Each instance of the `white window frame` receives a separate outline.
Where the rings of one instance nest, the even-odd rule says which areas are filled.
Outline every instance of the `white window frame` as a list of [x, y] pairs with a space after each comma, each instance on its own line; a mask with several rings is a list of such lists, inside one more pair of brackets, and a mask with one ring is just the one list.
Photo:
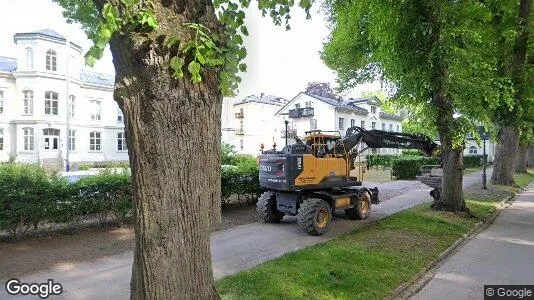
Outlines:
[[478, 154], [478, 147], [477, 147], [473, 145], [469, 147], [469, 154]]
[[372, 114], [376, 114], [377, 108], [376, 106], [371, 106], [371, 112]]
[[0, 90], [0, 115], [3, 114], [4, 110], [4, 91], [2, 90]]
[[351, 119], [351, 127], [354, 127], [356, 123], [356, 120], [355, 119]]
[[117, 122], [120, 123], [124, 123], [124, 115], [121, 109], [119, 108], [117, 108]]
[[46, 65], [45, 66], [46, 70], [51, 71], [57, 71], [57, 53], [55, 50], [49, 49], [48, 51], [47, 49], [45, 61]]
[[389, 124], [389, 131], [392, 132], [393, 132], [393, 124]]
[[386, 123], [382, 123], [382, 131], [386, 131]]
[[34, 139], [34, 129], [30, 127], [24, 127], [26, 128], [22, 128], [23, 133], [23, 137], [24, 145], [23, 147], [24, 151], [34, 151], [35, 147]]
[[68, 147], [69, 151], [76, 151], [76, 130], [71, 130], [73, 129], [69, 130], [69, 143]]
[[69, 98], [69, 115], [71, 118], [75, 117], [76, 113], [76, 96], [74, 95], [70, 95]]
[[316, 130], [317, 128], [317, 119], [310, 119], [310, 130]]
[[125, 132], [123, 131], [121, 132], [117, 132], [117, 151], [127, 151], [127, 147], [126, 140]]
[[4, 146], [4, 132], [3, 128], [0, 128], [0, 151], [3, 150]]
[[31, 90], [25, 90], [21, 93], [23, 93], [23, 115], [33, 115], [33, 110], [34, 92]]
[[95, 152], [102, 151], [102, 138], [101, 140], [102, 135], [101, 132], [97, 131], [94, 131], [90, 132], [90, 144], [89, 151], [93, 151]]
[[33, 50], [31, 47], [27, 47], [26, 50], [26, 68], [29, 69], [33, 69], [34, 67]]
[[397, 132], [400, 132], [400, 126], [398, 125], [396, 125], [396, 128]]
[[339, 117], [338, 120], [338, 130], [340, 131], [344, 130], [344, 119], [343, 117]]
[[45, 115], [55, 115], [55, 116], [59, 115], [59, 94], [56, 92], [50, 91], [46, 91], [45, 94], [45, 106], [44, 104], [45, 110]]
[[372, 130], [376, 129], [376, 122], [372, 122], [371, 125], [371, 129], [374, 129]]
[[101, 121], [101, 101], [96, 99], [91, 99], [90, 102], [91, 111], [90, 115], [90, 119], [94, 121]]
[[305, 104], [306, 109], [307, 108], [311, 108], [312, 106], [312, 101], [306, 101]]
[[362, 120], [360, 125], [362, 125], [360, 127], [364, 129], [365, 129], [365, 122], [366, 121]]

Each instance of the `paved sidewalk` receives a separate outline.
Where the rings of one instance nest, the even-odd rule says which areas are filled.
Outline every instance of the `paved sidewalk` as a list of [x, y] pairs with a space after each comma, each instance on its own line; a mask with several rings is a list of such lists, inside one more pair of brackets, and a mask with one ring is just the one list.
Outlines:
[[[319, 237], [309, 235], [299, 230], [295, 218], [285, 218], [283, 224], [252, 223], [213, 233], [211, 237], [211, 246], [214, 275], [216, 279], [244, 270], [251, 268], [266, 261], [277, 258], [286, 253], [320, 243], [363, 226], [370, 220], [377, 220], [421, 203], [433, 201], [428, 192], [431, 190], [419, 182], [413, 181], [395, 181], [390, 183], [378, 184], [379, 189], [388, 189], [400, 191], [404, 194], [392, 198], [373, 207], [369, 220], [363, 221], [354, 221], [335, 217], [328, 233]], [[21, 279], [25, 282], [46, 282], [47, 278], [52, 278], [63, 285], [65, 292], [60, 296], [53, 299], [127, 299], [129, 295], [129, 286], [133, 257], [132, 251], [124, 254], [108, 257], [92, 262], [73, 264], [66, 263], [46, 272], [26, 276]], [[464, 187], [479, 182], [481, 172], [475, 172], [464, 177]], [[0, 287], [0, 299], [9, 299], [2, 283]], [[374, 187], [374, 184], [368, 183], [365, 186]], [[16, 299], [29, 299], [25, 297], [11, 298]]]
[[437, 269], [433, 278], [413, 299], [484, 299], [484, 293], [483, 288], [484, 284], [534, 284], [534, 184], [530, 184], [527, 188], [510, 207], [503, 210], [491, 226], [471, 240]]

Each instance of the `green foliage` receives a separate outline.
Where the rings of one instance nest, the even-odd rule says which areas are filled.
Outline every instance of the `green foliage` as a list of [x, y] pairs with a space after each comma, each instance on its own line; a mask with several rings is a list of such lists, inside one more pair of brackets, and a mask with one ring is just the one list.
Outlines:
[[48, 177], [44, 170], [40, 167], [29, 165], [4, 164], [0, 166], [0, 189], [3, 195], [0, 198], [0, 228], [9, 231], [14, 240], [24, 233], [31, 227], [43, 220], [49, 208], [49, 202], [55, 199], [56, 194], [48, 191], [56, 192], [52, 188], [56, 184], [52, 181], [57, 179]]
[[229, 143], [222, 142], [221, 147], [221, 164], [224, 165], [235, 165], [236, 163], [236, 152], [233, 145], [227, 144]]
[[221, 169], [221, 186], [222, 202], [223, 208], [228, 202], [230, 196], [235, 195], [243, 195], [251, 199], [256, 199], [261, 192], [261, 187], [259, 183], [259, 169], [255, 158], [247, 155], [234, 156], [233, 162], [234, 160], [235, 165], [223, 165]]
[[[240, 72], [246, 72], [247, 67], [243, 60], [247, 54], [246, 49], [243, 44], [243, 37], [248, 35], [248, 28], [244, 25], [245, 15], [245, 10], [250, 6], [251, 0], [215, 0], [213, 4], [218, 13], [218, 18], [224, 29], [223, 38], [211, 33], [209, 29], [199, 23], [191, 23], [175, 24], [196, 32], [193, 40], [181, 41], [177, 36], [165, 36], [166, 45], [169, 49], [179, 43], [179, 51], [170, 58], [169, 66], [173, 77], [177, 79], [184, 77], [184, 67], [186, 67], [191, 80], [196, 83], [202, 81], [202, 69], [207, 68], [219, 68], [219, 86], [224, 96], [234, 96], [241, 81]], [[115, 34], [141, 33], [145, 34], [152, 31], [158, 27], [158, 22], [153, 8], [160, 1], [122, 0], [113, 3], [108, 2], [104, 4], [100, 13], [92, 0], [53, 0], [61, 5], [65, 10], [63, 14], [69, 23], [75, 21], [81, 23], [83, 28], [94, 44], [86, 55], [86, 63], [91, 66], [101, 57], [106, 46]], [[259, 0], [258, 7], [264, 17], [268, 14], [276, 25], [285, 25], [289, 30], [290, 11], [295, 4], [295, 0]], [[313, 0], [300, 0], [298, 5], [306, 11], [307, 18], [311, 18], [310, 11]]]
[[111, 212], [120, 223], [132, 212], [131, 191], [131, 180], [128, 174], [108, 173], [85, 177], [72, 184], [56, 175], [49, 175], [41, 167], [29, 165], [11, 164], [1, 164], [0, 169], [0, 187], [4, 195], [0, 199], [0, 229], [9, 231], [12, 239], [16, 239], [25, 233], [31, 226], [36, 227], [40, 222], [65, 223], [70, 230], [84, 215], [97, 214], [104, 227], [108, 216]]
[[380, 80], [389, 85], [393, 101], [425, 121], [419, 127], [434, 130], [438, 120], [438, 114], [444, 114], [439, 104], [432, 100], [436, 91], [442, 90], [444, 97], [451, 106], [447, 114], [460, 113], [464, 116], [449, 124], [453, 137], [453, 146], [460, 147], [463, 143], [466, 132], [473, 127], [474, 120], [489, 122], [488, 112], [479, 107], [495, 107], [500, 100], [498, 87], [504, 85], [497, 71], [495, 47], [493, 43], [491, 26], [492, 16], [491, 10], [481, 2], [449, 1], [385, 1], [381, 0], [357, 1], [329, 0], [326, 5], [333, 28], [329, 41], [325, 44], [322, 56], [326, 64], [338, 73], [338, 79], [341, 87], [349, 88], [363, 82]]
[[465, 155], [467, 156], [463, 156], [463, 162], [464, 168], [475, 168], [483, 166], [484, 156], [482, 155]]
[[400, 158], [392, 161], [391, 163], [392, 171], [392, 175], [397, 179], [403, 180], [414, 179], [416, 178], [416, 176], [421, 174], [421, 167], [425, 165], [439, 165], [439, 158], [435, 157], [411, 156], [401, 156]]

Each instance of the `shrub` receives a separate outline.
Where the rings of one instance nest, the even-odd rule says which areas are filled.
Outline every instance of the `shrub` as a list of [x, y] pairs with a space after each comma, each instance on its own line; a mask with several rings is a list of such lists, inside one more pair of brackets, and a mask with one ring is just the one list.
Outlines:
[[227, 144], [229, 143], [222, 142], [221, 147], [221, 164], [224, 165], [235, 165], [235, 159], [236, 153], [233, 145]]
[[483, 155], [467, 155], [463, 157], [463, 160], [464, 168], [472, 168], [481, 167], [483, 164]]
[[83, 170], [91, 170], [89, 169], [93, 168], [93, 164], [89, 163], [83, 163], [78, 164], [78, 170], [82, 171]]
[[38, 223], [44, 220], [51, 202], [55, 200], [56, 193], [50, 193], [53, 183], [42, 168], [31, 165], [21, 165], [8, 163], [0, 166], [0, 189], [2, 192], [2, 197], [0, 197], [0, 228], [8, 231], [12, 239], [16, 239], [27, 231], [32, 226], [36, 227]]
[[113, 212], [116, 217], [121, 223], [133, 207], [131, 200], [131, 178], [127, 174], [123, 174], [107, 172], [104, 172], [98, 175], [84, 177], [78, 180], [74, 185], [77, 192], [78, 203], [82, 214], [96, 214], [103, 228], [106, 226], [109, 213]]
[[439, 157], [408, 156], [404, 156], [398, 159], [397, 159], [392, 162], [392, 175], [397, 179], [415, 179], [420, 173], [421, 166], [426, 165], [439, 165]]
[[256, 159], [252, 156], [246, 155], [235, 155], [234, 160], [235, 166], [227, 165], [223, 165], [221, 168], [221, 190], [222, 206], [224, 207], [228, 203], [228, 199], [233, 195], [239, 195], [237, 196], [245, 195], [250, 200], [258, 198], [261, 191], [261, 187], [259, 183], [259, 171]]

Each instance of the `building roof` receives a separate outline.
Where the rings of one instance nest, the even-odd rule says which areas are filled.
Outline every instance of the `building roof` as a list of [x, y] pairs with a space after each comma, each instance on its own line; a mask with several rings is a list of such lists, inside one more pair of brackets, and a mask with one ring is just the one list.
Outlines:
[[36, 35], [51, 38], [62, 41], [66, 41], [66, 38], [62, 35], [55, 31], [50, 29], [44, 29], [40, 30], [29, 32], [15, 33], [14, 38], [16, 41], [17, 37], [24, 36], [31, 36]]
[[363, 114], [368, 114], [367, 110], [356, 105], [352, 102], [350, 101], [357, 100], [359, 99], [352, 99], [352, 98], [348, 100], [329, 98], [316, 95], [313, 94], [303, 93], [309, 96], [326, 103], [333, 106], [337, 109], [341, 109], [348, 110]]
[[80, 79], [82, 83], [82, 84], [91, 85], [110, 87], [113, 87], [115, 79], [113, 75], [95, 72], [90, 71], [85, 69], [84, 69], [80, 71]]
[[11, 72], [17, 69], [17, 61], [15, 58], [0, 56], [0, 72]]
[[250, 95], [239, 101], [233, 104], [235, 106], [247, 103], [254, 103], [267, 104], [280, 106], [284, 104], [286, 101], [284, 98], [276, 96], [270, 95], [266, 95], [262, 93], [260, 96], [254, 95]]

